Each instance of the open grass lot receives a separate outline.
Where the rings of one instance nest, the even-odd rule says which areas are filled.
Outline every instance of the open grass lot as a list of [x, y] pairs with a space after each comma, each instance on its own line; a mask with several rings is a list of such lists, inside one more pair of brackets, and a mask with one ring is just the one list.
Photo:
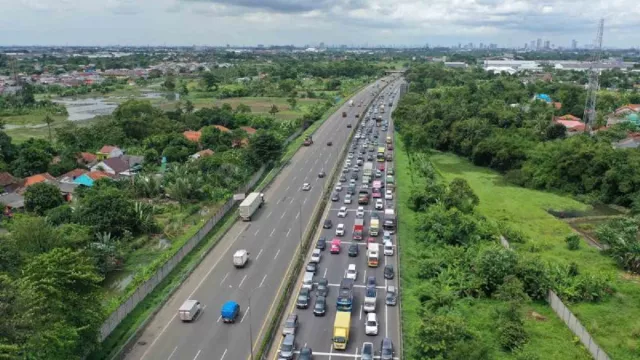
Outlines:
[[[24, 115], [8, 116], [1, 117], [6, 124], [19, 125], [27, 125], [42, 124], [47, 112], [41, 111], [35, 111], [32, 113]], [[67, 119], [67, 115], [50, 115], [55, 122], [59, 122]]]
[[[401, 261], [400, 266], [402, 301], [403, 338], [405, 339], [405, 346], [409, 346], [408, 339], [418, 327], [420, 322], [419, 310], [420, 304], [415, 292], [417, 287], [421, 285], [421, 281], [417, 277], [418, 268], [414, 265], [417, 261], [415, 234], [413, 232], [417, 225], [414, 212], [408, 208], [407, 203], [411, 193], [412, 179], [418, 183], [422, 180], [417, 172], [411, 173], [407, 155], [396, 136], [395, 164], [398, 186], [398, 219], [399, 223], [398, 240], [400, 244]], [[525, 321], [525, 327], [530, 339], [523, 350], [538, 354], [541, 359], [590, 359], [588, 353], [578, 344], [574, 344], [573, 335], [555, 315], [549, 306], [544, 303], [531, 302], [523, 306], [527, 314]], [[461, 300], [456, 308], [458, 312], [490, 349], [489, 359], [516, 359], [517, 356], [500, 350], [494, 314], [501, 302], [490, 299], [481, 299], [470, 298]], [[532, 311], [541, 315], [546, 319], [540, 320], [536, 319], [531, 316]], [[479, 205], [483, 206], [482, 196]]]
[[569, 198], [554, 194], [522, 188], [505, 183], [499, 174], [490, 170], [474, 166], [466, 160], [451, 154], [438, 154], [430, 157], [433, 164], [447, 182], [458, 176], [466, 179], [481, 201], [477, 210], [489, 219], [505, 221], [529, 235], [529, 243], [524, 245], [512, 244], [517, 251], [534, 251], [549, 261], [566, 264], [572, 261], [577, 263], [580, 269], [595, 272], [612, 274], [613, 284], [616, 292], [611, 298], [600, 303], [587, 303], [567, 304], [600, 345], [614, 359], [640, 359], [640, 287], [640, 279], [619, 270], [613, 261], [585, 243], [576, 251], [568, 251], [563, 238], [572, 231], [569, 225], [547, 213], [546, 209], [569, 210], [588, 210], [588, 206]]

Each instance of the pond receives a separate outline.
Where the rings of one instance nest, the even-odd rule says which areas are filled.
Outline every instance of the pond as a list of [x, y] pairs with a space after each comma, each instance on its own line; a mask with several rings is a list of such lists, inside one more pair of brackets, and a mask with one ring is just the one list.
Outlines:
[[[118, 107], [118, 102], [109, 101], [115, 99], [127, 99], [124, 97], [109, 98], [99, 97], [92, 97], [94, 98], [71, 99], [59, 99], [53, 100], [53, 102], [64, 105], [66, 108], [69, 115], [68, 118], [69, 121], [77, 121], [88, 120], [101, 115], [110, 115]], [[163, 98], [171, 101], [175, 101], [179, 100], [179, 94], [175, 93], [146, 92], [142, 94], [141, 98], [146, 99], [156, 99]]]

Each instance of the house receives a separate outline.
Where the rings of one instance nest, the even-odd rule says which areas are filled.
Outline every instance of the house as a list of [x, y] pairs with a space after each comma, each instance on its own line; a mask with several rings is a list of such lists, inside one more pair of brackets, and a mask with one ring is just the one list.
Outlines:
[[112, 158], [108, 158], [103, 160], [99, 162], [95, 165], [91, 167], [91, 171], [102, 171], [112, 175], [116, 175], [117, 176], [129, 170], [129, 164], [121, 157], [116, 157]]
[[0, 194], [0, 204], [2, 204], [4, 208], [3, 211], [3, 215], [10, 218], [12, 217], [15, 210], [20, 210], [24, 208], [24, 197], [16, 192], [6, 193]]
[[51, 175], [47, 173], [41, 173], [43, 174], [38, 174], [25, 178], [23, 182], [22, 187], [15, 191], [20, 195], [24, 195], [28, 187], [38, 183], [49, 183], [58, 187], [64, 200], [68, 202], [72, 200], [73, 195], [76, 185], [67, 183], [61, 183], [55, 178]]
[[222, 132], [229, 132], [232, 131], [228, 128], [224, 126], [220, 125], [214, 125], [214, 127]]
[[57, 178], [60, 183], [68, 183], [73, 184], [75, 179], [88, 172], [87, 170], [78, 168], [70, 171], [64, 174]]
[[191, 159], [195, 160], [206, 157], [211, 156], [214, 154], [214, 151], [213, 151], [209, 149], [205, 149], [205, 150], [200, 151], [190, 156], [191, 158]]
[[102, 160], [112, 158], [116, 158], [121, 156], [125, 153], [119, 148], [115, 146], [108, 145], [104, 145], [97, 153], [97, 158], [98, 160]]
[[636, 125], [640, 125], [640, 104], [629, 104], [618, 108], [612, 113], [607, 117], [607, 125], [613, 125], [618, 123], [629, 122], [633, 123]]
[[611, 144], [615, 149], [619, 149], [638, 148], [640, 145], [640, 133], [630, 133], [626, 138], [616, 143]]
[[183, 132], [183, 136], [188, 140], [194, 142], [200, 142], [201, 134], [201, 132], [199, 131], [192, 131], [188, 130]]
[[113, 175], [107, 173], [102, 171], [92, 171], [84, 174], [80, 176], [74, 180], [74, 184], [83, 186], [92, 187], [97, 180], [104, 178], [109, 178], [109, 179], [113, 178]]
[[257, 131], [257, 130], [251, 127], [245, 126], [240, 126], [239, 128], [243, 130], [249, 135], [254, 135]]
[[0, 193], [3, 192], [10, 193], [15, 191], [20, 185], [20, 181], [11, 174], [8, 172], [0, 172], [0, 186], [2, 189]]
[[564, 125], [566, 127], [569, 134], [572, 134], [585, 131], [586, 125], [578, 118], [570, 114], [558, 117], [554, 117], [553, 123], [555, 123]]
[[85, 165], [90, 166], [94, 165], [97, 161], [98, 160], [97, 155], [87, 152], [82, 152], [77, 155], [77, 162], [82, 165]]

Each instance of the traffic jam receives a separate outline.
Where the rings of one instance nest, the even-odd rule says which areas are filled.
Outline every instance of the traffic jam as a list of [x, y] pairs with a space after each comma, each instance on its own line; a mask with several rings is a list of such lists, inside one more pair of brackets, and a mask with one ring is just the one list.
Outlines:
[[[322, 230], [315, 242], [304, 271], [292, 311], [286, 314], [278, 354], [279, 359], [341, 358], [345, 356], [360, 359], [397, 359], [400, 333], [399, 322], [396, 240], [395, 236], [397, 223], [394, 202], [396, 192], [393, 159], [393, 129], [390, 113], [399, 91], [399, 83], [392, 83], [376, 98], [359, 124], [357, 119], [345, 119], [345, 128], [357, 127], [336, 183], [332, 185], [330, 208], [322, 222]], [[351, 106], [365, 106], [361, 103]]]

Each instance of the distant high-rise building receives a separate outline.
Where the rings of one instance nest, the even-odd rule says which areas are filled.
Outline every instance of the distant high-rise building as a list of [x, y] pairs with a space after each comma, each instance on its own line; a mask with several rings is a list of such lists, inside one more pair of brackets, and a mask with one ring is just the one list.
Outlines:
[[325, 43], [324, 42], [320, 42], [319, 47], [321, 48], [325, 48]]
[[458, 48], [462, 48], [462, 44], [460, 43], [458, 43]]
[[536, 50], [540, 50], [542, 46], [542, 39], [538, 38], [536, 42]]
[[496, 45], [498, 44], [492, 43], [490, 45], [489, 43], [489, 48], [492, 49], [497, 49], [498, 46]]
[[481, 41], [479, 44], [479, 48], [482, 49], [484, 49], [484, 45]]
[[470, 42], [468, 45], [469, 48], [472, 49], [474, 48], [474, 46], [473, 42]]
[[573, 49], [577, 49], [577, 40], [573, 39], [571, 44], [571, 48]]
[[524, 48], [525, 50], [528, 49], [528, 44], [526, 41], [524, 44]]
[[547, 39], [544, 43], [544, 49], [550, 49], [550, 41], [548, 40]]
[[535, 49], [535, 41], [530, 41], [530, 48], [531, 50]]

